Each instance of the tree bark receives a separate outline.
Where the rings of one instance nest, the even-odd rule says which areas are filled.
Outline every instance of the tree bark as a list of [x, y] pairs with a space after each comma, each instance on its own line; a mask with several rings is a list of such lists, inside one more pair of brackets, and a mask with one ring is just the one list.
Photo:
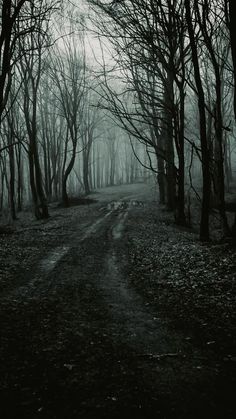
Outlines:
[[85, 150], [83, 153], [83, 181], [85, 194], [88, 195], [90, 193], [89, 176], [89, 161], [88, 150]]
[[164, 127], [166, 143], [166, 169], [167, 191], [167, 206], [169, 210], [174, 211], [176, 204], [176, 171], [174, 159], [174, 153], [173, 130], [173, 112], [174, 98], [173, 85], [174, 81], [171, 71], [168, 71], [167, 74], [166, 82], [164, 86], [164, 96], [165, 110], [163, 118], [164, 120]]
[[198, 54], [195, 36], [192, 19], [191, 13], [190, 2], [189, 0], [184, 0], [186, 15], [186, 19], [188, 30], [192, 55], [192, 59], [194, 70], [195, 81], [198, 94], [198, 105], [200, 121], [200, 140], [201, 144], [202, 166], [203, 185], [202, 192], [202, 206], [201, 210], [200, 233], [200, 241], [209, 241], [210, 236], [209, 231], [209, 222], [210, 200], [211, 192], [210, 169], [210, 160], [209, 149], [207, 139], [206, 119], [205, 108], [205, 97], [201, 78], [200, 69], [198, 58]]
[[67, 181], [70, 174], [74, 166], [76, 154], [76, 146], [74, 146], [72, 151], [72, 155], [69, 163], [66, 169], [62, 175], [62, 203], [64, 207], [69, 207], [69, 198], [67, 190]]

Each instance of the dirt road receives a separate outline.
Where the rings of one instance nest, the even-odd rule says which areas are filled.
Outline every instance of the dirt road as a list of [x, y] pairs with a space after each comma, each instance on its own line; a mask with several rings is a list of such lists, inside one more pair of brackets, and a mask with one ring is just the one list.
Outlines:
[[224, 405], [221, 410], [217, 401], [218, 391], [213, 370], [199, 367], [205, 354], [185, 339], [181, 333], [169, 329], [168, 323], [155, 312], [130, 285], [128, 279], [127, 219], [132, 212], [145, 205], [143, 190], [138, 187], [132, 189], [126, 188], [101, 195], [99, 201], [82, 216], [78, 215], [72, 219], [72, 225], [58, 234], [58, 230], [52, 233], [52, 244], [27, 274], [4, 291], [0, 302], [1, 314], [1, 401], [0, 410], [2, 419], [13, 418], [47, 419], [98, 418], [188, 418], [218, 417], [231, 418], [232, 408]]

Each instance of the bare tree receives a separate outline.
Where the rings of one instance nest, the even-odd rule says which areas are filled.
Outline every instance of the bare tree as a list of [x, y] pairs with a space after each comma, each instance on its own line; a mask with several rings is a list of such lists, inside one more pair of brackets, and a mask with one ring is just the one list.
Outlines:
[[61, 113], [65, 119], [66, 123], [66, 135], [64, 149], [64, 154], [62, 166], [62, 201], [65, 206], [69, 206], [69, 199], [67, 191], [67, 181], [74, 166], [78, 150], [77, 148], [81, 133], [82, 118], [84, 106], [83, 100], [85, 96], [86, 82], [85, 83], [86, 67], [83, 40], [81, 39], [80, 45], [78, 48], [77, 40], [72, 35], [68, 39], [64, 38], [63, 43], [63, 49], [56, 48], [57, 50], [51, 65], [51, 74], [56, 85], [57, 90], [55, 94], [58, 104]]
[[102, 116], [99, 110], [99, 98], [94, 92], [90, 81], [88, 80], [87, 92], [84, 96], [84, 110], [82, 119], [81, 134], [82, 153], [83, 167], [83, 182], [85, 194], [89, 194], [92, 184], [92, 180], [91, 173], [93, 162], [91, 162], [91, 154], [93, 143], [100, 135], [97, 130], [98, 127], [102, 121]]
[[[23, 84], [23, 109], [29, 143], [28, 148], [30, 182], [36, 218], [46, 218], [49, 216], [48, 211], [48, 207], [45, 193], [43, 185], [43, 178], [39, 153], [38, 112], [39, 88], [42, 75], [45, 63], [43, 55], [45, 48], [49, 43], [48, 30], [49, 29], [48, 22], [52, 8], [45, 2], [37, 4], [30, 4], [31, 16], [31, 20], [35, 22], [35, 32], [31, 32], [21, 43], [22, 58], [19, 64], [19, 68], [22, 76]], [[34, 16], [37, 16], [36, 22]]]
[[[167, 201], [168, 208], [172, 210], [176, 208], [176, 220], [181, 224], [185, 224], [185, 190], [184, 118], [186, 66], [189, 55], [189, 47], [186, 43], [186, 26], [183, 10], [184, 6], [183, 1], [174, 1], [147, 2], [128, 0], [121, 3], [114, 2], [110, 3], [102, 1], [93, 0], [89, 2], [98, 7], [102, 14], [98, 27], [101, 34], [108, 36], [116, 53], [114, 54], [118, 69], [126, 83], [125, 93], [133, 94], [133, 101], [132, 106], [124, 107], [124, 95], [114, 92], [108, 82], [109, 75], [104, 74], [106, 85], [108, 89], [107, 100], [110, 104], [110, 109], [125, 129], [148, 146], [153, 148], [157, 157], [158, 166], [157, 170], [161, 202]], [[175, 164], [175, 148], [177, 151], [178, 165]], [[143, 131], [139, 129], [143, 123]], [[146, 132], [151, 132], [147, 137]]]

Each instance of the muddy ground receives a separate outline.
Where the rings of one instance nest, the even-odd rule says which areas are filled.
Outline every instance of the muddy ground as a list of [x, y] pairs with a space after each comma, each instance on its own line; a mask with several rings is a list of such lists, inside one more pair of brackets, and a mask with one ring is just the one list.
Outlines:
[[217, 243], [206, 245], [200, 244], [194, 231], [179, 229], [173, 224], [172, 216], [156, 205], [154, 190], [149, 186], [139, 185], [109, 188], [91, 196], [96, 202], [64, 209], [52, 204], [50, 220], [36, 222], [29, 213], [22, 214], [17, 222], [0, 235], [0, 340], [0, 417], [4, 419], [23, 418], [27, 419], [120, 418], [157, 418], [164, 419], [219, 418], [230, 419], [235, 417], [236, 369], [235, 298], [236, 261], [235, 250], [230, 244]]

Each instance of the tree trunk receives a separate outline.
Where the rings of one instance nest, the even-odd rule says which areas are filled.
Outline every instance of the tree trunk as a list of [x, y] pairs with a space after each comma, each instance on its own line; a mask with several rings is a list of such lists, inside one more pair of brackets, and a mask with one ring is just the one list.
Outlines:
[[68, 165], [65, 171], [62, 175], [62, 203], [64, 207], [69, 207], [69, 199], [67, 191], [67, 181], [70, 174], [74, 166], [76, 154], [76, 146], [73, 147], [72, 156]]
[[86, 149], [83, 154], [83, 181], [85, 194], [88, 195], [90, 193], [89, 176], [89, 164], [88, 153]]
[[[236, 47], [235, 26], [236, 21], [235, 14], [235, 1], [233, 0], [225, 0], [228, 1], [229, 6], [228, 11], [229, 12], [228, 21], [230, 37], [230, 43], [232, 58], [233, 63], [234, 89], [234, 110], [235, 122], [236, 120]], [[235, 218], [233, 228], [233, 232], [236, 236], [236, 212], [235, 214]]]
[[42, 175], [41, 170], [38, 151], [37, 142], [37, 117], [36, 119], [37, 111], [37, 93], [36, 89], [33, 93], [33, 112], [31, 124], [32, 129], [31, 130], [30, 140], [31, 144], [31, 148], [33, 155], [34, 166], [35, 172], [35, 184], [40, 206], [39, 210], [40, 214], [40, 218], [45, 219], [49, 217], [48, 208], [47, 202], [43, 187]]
[[174, 103], [174, 99], [173, 82], [174, 82], [172, 72], [168, 71], [167, 77], [164, 88], [165, 89], [164, 96], [165, 109], [164, 120], [164, 127], [166, 142], [166, 168], [167, 190], [167, 205], [168, 209], [172, 211], [175, 209], [176, 193], [176, 172], [174, 160], [174, 154], [173, 131], [173, 114], [172, 112]]
[[207, 138], [206, 119], [205, 110], [205, 97], [201, 79], [200, 68], [198, 58], [198, 54], [193, 25], [189, 0], [185, 0], [186, 21], [187, 23], [193, 62], [195, 81], [198, 94], [198, 105], [200, 121], [200, 140], [201, 144], [202, 166], [203, 185], [202, 192], [202, 206], [201, 210], [200, 233], [200, 241], [209, 241], [210, 236], [209, 231], [209, 222], [210, 200], [211, 191], [210, 170], [210, 158], [208, 145]]
[[43, 188], [42, 179], [42, 175], [40, 165], [38, 153], [38, 151], [36, 148], [34, 153], [35, 173], [35, 178], [38, 196], [39, 197], [41, 213], [41, 218], [44, 219], [48, 218], [49, 217], [48, 208], [46, 197]]
[[30, 144], [29, 154], [28, 152], [29, 166], [30, 184], [32, 196], [34, 207], [34, 212], [36, 219], [41, 219], [41, 215], [40, 211], [39, 206], [37, 191], [35, 183], [34, 163], [34, 157]]
[[14, 149], [15, 148], [11, 147], [9, 149], [9, 157], [10, 175], [10, 201], [11, 215], [13, 220], [16, 220], [17, 218], [16, 214], [15, 197], [15, 164]]
[[180, 95], [180, 108], [178, 126], [179, 125], [177, 138], [178, 144], [177, 148], [178, 152], [178, 161], [179, 165], [178, 176], [178, 192], [177, 201], [176, 216], [176, 220], [177, 224], [182, 225], [186, 225], [185, 206], [185, 145], [184, 132], [185, 110], [185, 97], [184, 86], [182, 82], [180, 87], [179, 85]]
[[166, 183], [165, 166], [163, 158], [161, 158], [159, 154], [157, 155], [157, 159], [158, 173], [157, 178], [159, 190], [159, 202], [162, 206], [163, 205], [166, 203]]
[[215, 114], [215, 119], [214, 117], [215, 124], [216, 146], [216, 152], [215, 156], [216, 164], [217, 182], [218, 188], [217, 192], [219, 203], [219, 211], [223, 225], [223, 228], [225, 235], [229, 235], [229, 227], [225, 207], [225, 184], [224, 161], [224, 157], [223, 130], [222, 102], [222, 82], [221, 78], [220, 67], [218, 63], [214, 49], [214, 45], [212, 44], [212, 40], [208, 33], [206, 19], [202, 21], [201, 20], [200, 25], [204, 38], [207, 49], [208, 49], [214, 71], [215, 79], [215, 91], [216, 95]]
[[21, 150], [21, 146], [20, 143], [17, 147], [16, 152], [17, 171], [17, 210], [18, 212], [22, 211], [22, 204], [23, 186], [23, 174]]

